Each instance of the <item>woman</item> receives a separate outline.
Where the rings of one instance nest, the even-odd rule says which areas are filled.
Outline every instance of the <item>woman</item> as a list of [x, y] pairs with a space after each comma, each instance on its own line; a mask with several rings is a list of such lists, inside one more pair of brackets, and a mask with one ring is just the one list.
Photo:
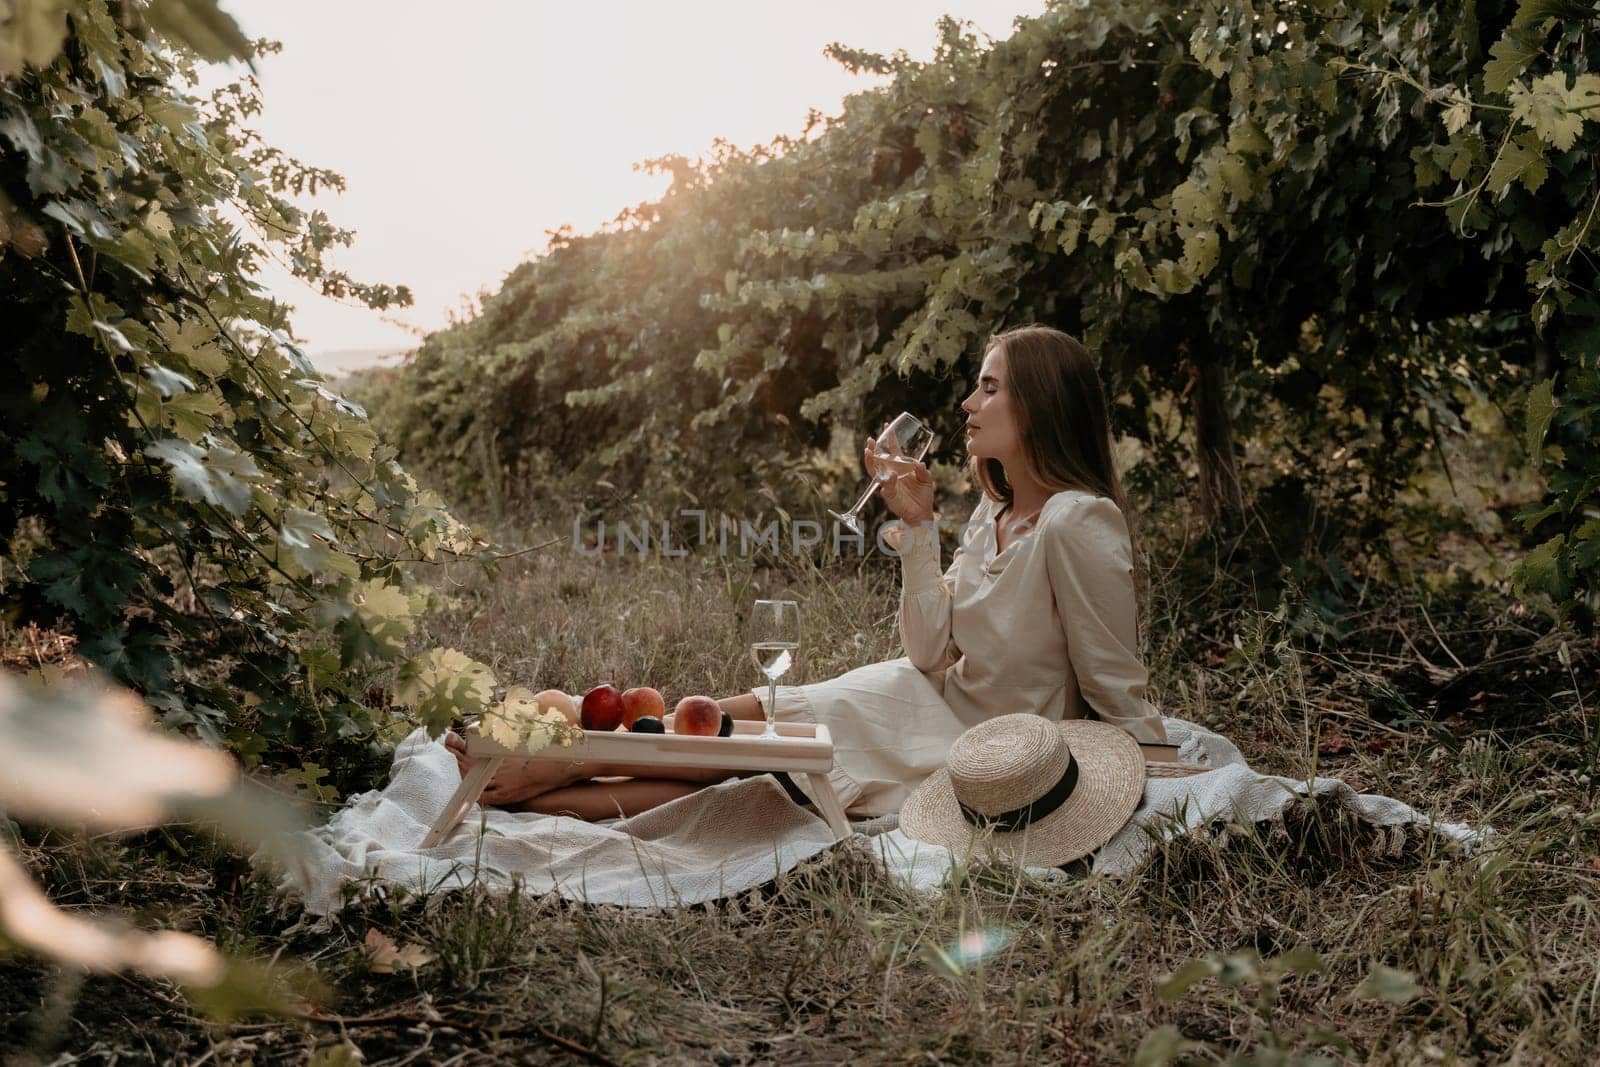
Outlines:
[[[1055, 720], [1095, 715], [1145, 743], [1166, 741], [1159, 713], [1144, 699], [1148, 675], [1138, 656], [1131, 546], [1114, 465], [1104, 392], [1088, 351], [1072, 337], [1048, 327], [1026, 326], [997, 335], [988, 344], [976, 388], [963, 402], [972, 470], [983, 491], [948, 570], [942, 572], [931, 477], [922, 462], [900, 461], [882, 492], [887, 505], [908, 527], [901, 550], [903, 585], [898, 619], [906, 658], [861, 667], [829, 681], [778, 688], [777, 718], [827, 723], [835, 743], [834, 789], [850, 814], [868, 816], [897, 811], [909, 792], [943, 764], [950, 746], [966, 729], [996, 715], [1028, 711]], [[726, 771], [683, 772], [681, 779], [650, 778], [661, 769], [590, 765], [581, 770], [548, 760], [505, 763], [483, 795], [484, 803], [593, 818], [632, 814], [730, 776]], [[765, 687], [719, 701], [735, 718], [762, 720]], [[465, 773], [468, 761], [459, 736], [446, 737]], [[867, 438], [864, 457], [870, 471], [874, 441]], [[622, 783], [584, 779], [626, 776]]]

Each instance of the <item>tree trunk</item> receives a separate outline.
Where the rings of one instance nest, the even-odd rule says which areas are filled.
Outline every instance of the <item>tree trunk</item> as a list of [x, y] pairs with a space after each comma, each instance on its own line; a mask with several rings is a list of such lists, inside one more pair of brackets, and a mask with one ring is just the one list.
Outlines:
[[1243, 511], [1242, 493], [1235, 456], [1231, 418], [1228, 405], [1226, 368], [1218, 361], [1207, 359], [1198, 365], [1193, 392], [1195, 420], [1195, 451], [1199, 472], [1200, 506], [1203, 517], [1210, 524]]
[[480, 442], [483, 470], [483, 479], [491, 514], [497, 520], [504, 517], [502, 486], [503, 474], [497, 444], [493, 430], [483, 425], [480, 430]]

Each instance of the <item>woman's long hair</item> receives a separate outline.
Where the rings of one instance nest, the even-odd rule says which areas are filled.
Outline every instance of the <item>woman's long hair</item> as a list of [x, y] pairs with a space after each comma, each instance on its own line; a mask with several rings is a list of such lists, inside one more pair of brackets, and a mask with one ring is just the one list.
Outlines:
[[[1007, 383], [1024, 455], [1031, 476], [1052, 493], [1075, 488], [1109, 498], [1127, 515], [1126, 501], [1114, 463], [1106, 397], [1091, 354], [1078, 340], [1059, 330], [1040, 325], [1026, 325], [995, 334], [986, 345], [985, 354], [999, 348], [1005, 361]], [[1013, 490], [998, 459], [972, 460], [973, 475], [985, 493], [1009, 507], [1013, 501]]]

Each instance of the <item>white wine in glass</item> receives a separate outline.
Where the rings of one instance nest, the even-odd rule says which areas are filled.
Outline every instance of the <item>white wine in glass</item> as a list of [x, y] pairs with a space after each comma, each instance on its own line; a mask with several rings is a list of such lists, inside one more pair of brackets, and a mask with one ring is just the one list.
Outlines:
[[894, 418], [876, 439], [872, 455], [873, 479], [848, 512], [828, 511], [831, 516], [858, 537], [865, 533], [860, 513], [874, 494], [895, 475], [898, 461], [920, 462], [926, 454], [933, 438], [931, 431], [915, 416], [903, 411]]
[[775, 707], [777, 682], [796, 666], [802, 635], [797, 601], [776, 599], [757, 599], [754, 604], [749, 625], [749, 641], [756, 666], [768, 683], [768, 699], [764, 707], [766, 723], [762, 737], [777, 737]]

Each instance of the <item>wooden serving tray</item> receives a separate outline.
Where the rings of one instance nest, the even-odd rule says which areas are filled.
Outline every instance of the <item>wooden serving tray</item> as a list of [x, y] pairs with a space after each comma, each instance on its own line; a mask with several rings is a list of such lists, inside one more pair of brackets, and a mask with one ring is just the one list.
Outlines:
[[666, 768], [685, 767], [770, 772], [777, 771], [805, 775], [821, 815], [839, 840], [850, 834], [843, 808], [827, 776], [833, 765], [833, 744], [827, 726], [801, 723], [778, 723], [778, 737], [763, 737], [764, 723], [735, 719], [733, 733], [727, 737], [672, 734], [673, 715], [665, 718], [667, 733], [655, 734], [620, 731], [585, 731], [568, 746], [550, 745], [531, 754], [507, 748], [469, 727], [465, 732], [468, 754], [478, 758], [425, 837], [420, 847], [432, 849], [446, 840], [480, 796], [487, 783], [506, 759], [554, 760], [572, 763], [613, 762]]
[[833, 746], [827, 726], [795, 723], [778, 723], [778, 738], [763, 737], [764, 723], [735, 719], [733, 733], [727, 737], [678, 734], [672, 732], [673, 715], [665, 717], [666, 733], [656, 734], [621, 731], [584, 731], [567, 747], [551, 744], [530, 755], [505, 748], [491, 739], [471, 732], [466, 735], [468, 754], [474, 756], [551, 760], [578, 763], [587, 761], [626, 762], [668, 767], [674, 766], [811, 773], [825, 773], [832, 768]]

